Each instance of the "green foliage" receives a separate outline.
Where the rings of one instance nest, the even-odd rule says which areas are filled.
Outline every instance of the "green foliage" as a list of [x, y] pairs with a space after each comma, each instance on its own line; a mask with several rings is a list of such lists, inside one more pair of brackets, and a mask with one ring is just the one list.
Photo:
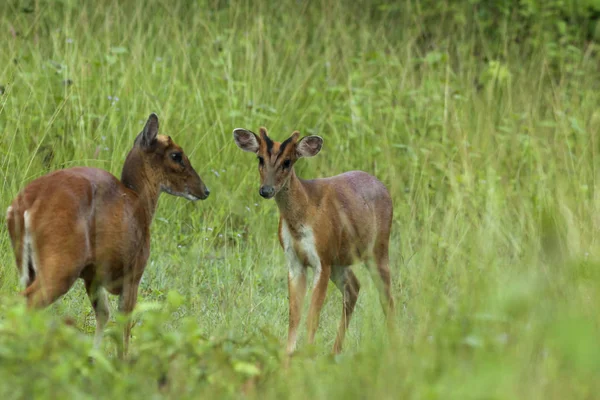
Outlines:
[[[119, 176], [124, 157], [150, 111], [159, 113], [162, 130], [183, 147], [213, 194], [206, 202], [196, 203], [163, 195], [152, 228], [152, 253], [140, 290], [130, 361], [117, 360], [115, 345], [125, 318], [113, 312], [102, 350], [93, 350], [94, 317], [81, 284], [44, 312], [26, 313], [18, 294], [18, 278], [5, 224], [0, 227], [0, 398], [86, 397], [197, 398], [209, 397], [310, 398], [593, 398], [598, 394], [600, 274], [597, 177], [600, 88], [598, 73], [598, 2], [557, 0], [451, 1], [228, 1], [212, 0], [163, 2], [8, 0], [0, 3], [0, 192], [0, 205], [6, 207], [26, 182], [51, 170], [80, 164], [104, 168]], [[287, 292], [285, 259], [277, 240], [276, 204], [259, 198], [256, 159], [237, 150], [230, 133], [237, 126], [255, 130], [265, 125], [275, 139], [284, 139], [294, 130], [325, 137], [320, 156], [297, 163], [297, 174], [308, 179], [360, 168], [377, 176], [388, 186], [395, 203], [391, 254], [398, 333], [387, 335], [374, 285], [363, 267], [354, 267], [363, 287], [341, 356], [329, 357], [341, 311], [341, 296], [331, 284], [314, 347], [306, 346], [304, 336], [288, 369], [282, 352], [287, 330]]]
[[[168, 397], [192, 397], [203, 393], [222, 396], [234, 395], [250, 383], [255, 386], [268, 374], [276, 370], [279, 359], [280, 343], [269, 335], [241, 340], [227, 337], [217, 338], [204, 338], [194, 318], [188, 317], [180, 320], [176, 330], [165, 329], [165, 325], [185, 300], [174, 292], [169, 292], [167, 302], [160, 307], [143, 302], [136, 310], [135, 315], [144, 320], [136, 329], [140, 344], [131, 360], [122, 363], [118, 358], [107, 356], [104, 352], [92, 349], [90, 337], [52, 317], [40, 313], [28, 314], [22, 305], [3, 305], [2, 310], [3, 319], [0, 325], [0, 352], [2, 359], [0, 371], [10, 384], [1, 388], [5, 398], [37, 398], [41, 396], [89, 398], [113, 398], [127, 393], [138, 397], [151, 396], [158, 392]], [[122, 333], [121, 324], [117, 324], [107, 332], [107, 336], [115, 338]]]

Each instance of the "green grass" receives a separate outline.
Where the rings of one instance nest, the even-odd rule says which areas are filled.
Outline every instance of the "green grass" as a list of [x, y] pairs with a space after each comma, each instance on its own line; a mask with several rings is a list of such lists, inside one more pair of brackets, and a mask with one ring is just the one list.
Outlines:
[[[209, 398], [246, 396], [260, 398], [523, 398], [534, 399], [595, 398], [599, 392], [600, 354], [600, 257], [597, 179], [600, 84], [597, 45], [548, 46], [527, 51], [512, 39], [516, 34], [507, 23], [499, 38], [488, 38], [476, 24], [430, 20], [427, 7], [416, 1], [381, 8], [367, 2], [241, 1], [119, 2], [115, 0], [35, 2], [9, 0], [0, 4], [0, 191], [0, 206], [6, 208], [26, 182], [51, 170], [78, 165], [101, 167], [119, 176], [122, 163], [150, 111], [159, 113], [162, 133], [171, 135], [184, 149], [212, 193], [208, 201], [197, 203], [162, 195], [153, 225], [151, 257], [144, 276], [132, 342], [132, 361], [121, 362], [115, 356], [114, 338], [122, 321], [114, 314], [101, 353], [91, 352], [95, 320], [81, 283], [44, 313], [26, 313], [20, 299], [17, 273], [3, 220], [0, 235], [0, 398], [61, 397]], [[353, 267], [363, 286], [341, 357], [329, 357], [341, 311], [341, 294], [330, 284], [315, 347], [307, 348], [303, 326], [299, 353], [285, 370], [283, 348], [287, 332], [286, 260], [277, 240], [278, 211], [274, 202], [260, 199], [256, 159], [235, 147], [231, 131], [238, 126], [255, 130], [265, 125], [274, 139], [284, 140], [296, 129], [325, 138], [320, 156], [297, 163], [297, 173], [304, 178], [328, 176], [356, 168], [372, 173], [388, 186], [395, 204], [391, 251], [393, 288], [398, 334], [387, 336], [375, 286], [362, 266]], [[61, 323], [66, 315], [75, 319], [75, 328]], [[445, 10], [452, 2], [439, 2]]]

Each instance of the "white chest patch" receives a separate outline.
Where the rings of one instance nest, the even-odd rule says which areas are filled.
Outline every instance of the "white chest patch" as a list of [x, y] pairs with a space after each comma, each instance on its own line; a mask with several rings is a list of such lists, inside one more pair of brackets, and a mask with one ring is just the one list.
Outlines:
[[304, 226], [300, 232], [300, 238], [296, 239], [292, 236], [285, 219], [282, 223], [282, 237], [284, 250], [289, 263], [289, 275], [293, 278], [304, 272], [303, 260], [306, 260], [307, 264], [315, 268], [315, 279], [320, 275], [321, 267], [320, 258], [317, 251], [313, 230], [308, 226]]

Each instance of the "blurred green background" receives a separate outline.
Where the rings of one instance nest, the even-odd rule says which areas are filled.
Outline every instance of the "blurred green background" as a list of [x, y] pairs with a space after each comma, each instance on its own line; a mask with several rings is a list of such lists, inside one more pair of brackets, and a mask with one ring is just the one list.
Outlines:
[[[123, 320], [114, 312], [101, 352], [92, 351], [94, 316], [81, 283], [55, 305], [40, 313], [26, 313], [19, 295], [18, 276], [3, 219], [0, 228], [0, 392], [1, 398], [222, 398], [315, 398], [538, 399], [597, 398], [600, 388], [600, 271], [598, 167], [600, 2], [591, 0], [409, 1], [230, 1], [4, 0], [0, 5], [0, 203], [5, 208], [28, 181], [56, 169], [78, 165], [101, 167], [119, 176], [124, 158], [150, 112], [158, 112], [162, 130], [182, 146], [213, 194], [206, 202], [192, 203], [163, 194], [152, 228], [152, 253], [140, 290], [130, 361], [116, 359], [114, 342]], [[283, 140], [295, 130], [324, 137], [324, 148], [317, 158], [299, 161], [295, 171], [303, 178], [328, 176], [358, 168], [376, 176], [389, 187], [395, 205], [391, 252], [398, 335], [387, 336], [374, 285], [361, 264], [354, 267], [363, 287], [341, 356], [329, 357], [340, 315], [341, 294], [330, 284], [315, 347], [306, 346], [303, 324], [299, 351], [286, 370], [283, 346], [287, 333], [287, 275], [285, 258], [277, 240], [278, 211], [274, 202], [260, 199], [257, 160], [236, 148], [231, 133], [236, 126], [255, 130], [265, 125], [274, 139]], [[74, 318], [74, 327], [63, 324], [64, 317]]]

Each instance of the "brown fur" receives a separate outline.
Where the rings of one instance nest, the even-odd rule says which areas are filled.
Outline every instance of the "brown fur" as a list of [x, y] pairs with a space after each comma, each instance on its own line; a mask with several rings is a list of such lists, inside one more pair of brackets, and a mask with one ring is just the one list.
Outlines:
[[[318, 267], [311, 264], [310, 255], [305, 253], [302, 243], [308, 226], [312, 231], [321, 269], [315, 281], [308, 318], [308, 342], [313, 342], [329, 279], [333, 281], [343, 294], [343, 304], [342, 317], [333, 351], [337, 353], [341, 351], [346, 329], [354, 309], [360, 288], [358, 280], [349, 267], [358, 261], [374, 260], [377, 266], [377, 274], [381, 280], [381, 302], [386, 315], [394, 306], [390, 291], [390, 281], [388, 249], [392, 218], [392, 200], [385, 186], [373, 176], [361, 171], [351, 171], [333, 177], [310, 180], [302, 180], [296, 176], [292, 165], [302, 156], [313, 156], [320, 150], [322, 139], [314, 136], [306, 137], [299, 141], [299, 133], [295, 132], [283, 143], [275, 142], [268, 138], [266, 129], [260, 128], [260, 137], [249, 131], [239, 129], [234, 131], [235, 141], [242, 150], [254, 152], [265, 161], [259, 167], [261, 183], [261, 196], [269, 198], [274, 197], [280, 212], [279, 231], [280, 245], [286, 250], [282, 230], [285, 223], [293, 239], [293, 253], [305, 267]], [[306, 278], [304, 270], [298, 277], [290, 273], [288, 283], [290, 303], [288, 342], [288, 352], [294, 351], [302, 304], [306, 290]], [[290, 168], [281, 168], [286, 159], [290, 161]]]
[[[153, 114], [128, 155], [123, 168], [121, 181], [108, 172], [100, 169], [80, 167], [55, 171], [31, 182], [15, 197], [7, 216], [8, 226], [18, 270], [23, 267], [25, 225], [24, 214], [26, 210], [30, 216], [33, 245], [25, 254], [36, 271], [30, 277], [23, 292], [29, 308], [39, 308], [49, 305], [67, 292], [78, 278], [83, 279], [98, 320], [97, 329], [100, 333], [109, 315], [102, 287], [120, 297], [119, 308], [126, 313], [131, 312], [136, 303], [138, 287], [150, 252], [150, 227], [160, 193], [165, 191], [192, 199], [206, 198], [209, 192], [181, 149], [170, 137], [158, 135], [158, 118]], [[127, 352], [130, 328], [129, 323], [124, 331], [123, 353]], [[181, 153], [181, 162], [172, 158], [174, 153]]]

